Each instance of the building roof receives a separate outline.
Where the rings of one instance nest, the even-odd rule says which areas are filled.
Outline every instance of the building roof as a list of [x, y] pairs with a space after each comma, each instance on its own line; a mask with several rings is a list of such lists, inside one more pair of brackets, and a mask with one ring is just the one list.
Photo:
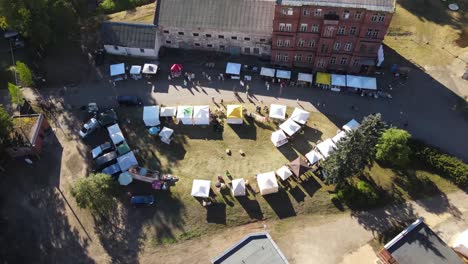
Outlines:
[[146, 24], [122, 23], [123, 22], [103, 22], [101, 26], [101, 33], [104, 45], [112, 45], [124, 47], [130, 47], [141, 48], [154, 49], [156, 40], [156, 28], [154, 25]]
[[420, 263], [443, 264], [449, 263], [452, 264], [463, 264], [463, 262], [450, 247], [449, 247], [425, 224], [423, 219], [420, 218], [403, 231], [387, 244], [384, 247], [399, 264], [416, 264]]
[[[17, 146], [24, 145], [30, 145], [28, 144], [34, 145], [40, 128], [40, 123], [43, 117], [42, 114], [34, 114], [32, 115], [28, 115], [14, 116], [13, 118], [14, 132], [11, 136], [16, 138], [15, 143]], [[20, 138], [28, 142], [21, 142]]]
[[212, 260], [212, 264], [236, 264], [240, 263], [247, 264], [287, 264], [288, 262], [268, 233], [255, 233], [247, 236], [232, 247], [227, 250], [219, 256]]
[[350, 8], [361, 8], [373, 11], [394, 12], [396, 4], [396, 0], [312, 0], [278, 0], [278, 3], [282, 5], [299, 6], [305, 5], [318, 6], [328, 6]]
[[160, 0], [155, 24], [165, 27], [173, 27], [199, 29], [209, 29], [230, 32], [261, 33], [268, 33], [272, 32], [275, 6], [275, 0]]

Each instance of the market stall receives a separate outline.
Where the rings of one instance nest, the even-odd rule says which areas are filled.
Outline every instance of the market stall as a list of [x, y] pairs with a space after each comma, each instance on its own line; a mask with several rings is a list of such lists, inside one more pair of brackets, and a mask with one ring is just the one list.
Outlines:
[[245, 182], [243, 178], [239, 178], [241, 179], [233, 179], [232, 182], [232, 192], [233, 196], [245, 196], [246, 194], [246, 189]]
[[331, 153], [335, 150], [336, 146], [332, 139], [329, 138], [320, 143], [315, 147], [317, 148], [325, 159], [328, 158]]
[[322, 155], [316, 150], [313, 150], [311, 151], [305, 155], [305, 156], [309, 162], [309, 163], [313, 165], [319, 161], [324, 159]]
[[241, 64], [237, 63], [228, 62], [227, 64], [225, 73], [233, 79], [240, 79]]
[[133, 181], [132, 175], [128, 172], [126, 171], [122, 173], [121, 173], [118, 178], [119, 184], [125, 186], [129, 184]]
[[269, 115], [270, 118], [284, 120], [286, 117], [286, 106], [284, 105], [271, 104], [270, 106]]
[[287, 137], [283, 131], [282, 130], [278, 130], [278, 131], [273, 132], [271, 136], [271, 140], [275, 147], [279, 147], [287, 143], [288, 141]]
[[142, 78], [141, 71], [142, 67], [139, 65], [132, 65], [130, 69], [130, 77], [135, 80], [138, 80]]
[[147, 77], [156, 75], [158, 70], [158, 65], [154, 64], [150, 64], [148, 63], [143, 65], [142, 73], [146, 75]]
[[305, 86], [311, 85], [313, 82], [313, 76], [312, 74], [304, 73], [298, 73], [297, 83], [300, 85]]
[[356, 90], [361, 91], [362, 89], [371, 91], [370, 94], [376, 94], [373, 92], [377, 90], [377, 86], [376, 79], [372, 77], [359, 76], [351, 75], [346, 75], [347, 87], [353, 88]]
[[114, 82], [124, 80], [128, 79], [127, 78], [125, 71], [125, 65], [124, 63], [120, 63], [118, 64], [114, 64], [110, 65], [110, 74], [111, 78]]
[[291, 71], [281, 70], [277, 69], [276, 72], [276, 78], [286, 80], [290, 80], [291, 78]]
[[261, 75], [263, 79], [267, 79], [270, 80], [275, 77], [275, 74], [276, 70], [271, 68], [263, 67], [262, 67], [260, 72], [260, 76]]
[[163, 127], [159, 134], [159, 136], [162, 142], [163, 142], [167, 144], [171, 144], [170, 143], [172, 140], [172, 136], [174, 132], [174, 130], [166, 127]]
[[191, 191], [191, 195], [195, 197], [206, 198], [208, 198], [210, 193], [211, 186], [211, 182], [208, 180], [193, 180], [192, 190]]
[[310, 170], [310, 169], [305, 159], [300, 156], [298, 156], [295, 160], [291, 161], [288, 165], [288, 167], [293, 174], [297, 177], [299, 177], [305, 173]]
[[302, 125], [305, 125], [310, 115], [310, 112], [308, 112], [299, 108], [295, 108], [292, 114], [291, 115], [291, 119], [298, 123]]
[[352, 130], [356, 130], [360, 125], [361, 124], [354, 119], [353, 119], [351, 120], [342, 127], [344, 130], [348, 132]]
[[196, 125], [209, 125], [210, 121], [210, 112], [208, 104], [203, 106], [194, 106], [193, 109], [193, 124]]
[[292, 175], [292, 173], [288, 167], [289, 166], [285, 166], [287, 165], [283, 166], [277, 170], [276, 169], [276, 173], [280, 179], [284, 181]]
[[331, 75], [331, 90], [333, 91], [337, 91], [337, 92], [341, 91], [342, 88], [346, 87], [346, 75], [332, 74]]
[[160, 117], [175, 117], [177, 112], [177, 107], [161, 107], [160, 112]]
[[143, 120], [145, 124], [145, 126], [150, 127], [157, 126], [160, 124], [159, 115], [160, 110], [159, 106], [144, 106], [143, 111]]
[[132, 150], [129, 152], [121, 156], [117, 157], [117, 161], [122, 171], [125, 171], [134, 166], [138, 166], [138, 162]]
[[366, 77], [362, 76], [361, 79], [361, 83], [362, 89], [373, 90], [377, 90], [377, 85], [376, 78], [372, 77]]
[[346, 136], [346, 132], [345, 131], [342, 131], [338, 132], [333, 138], [332, 136], [332, 140], [335, 144], [337, 143], [341, 140]]
[[258, 187], [260, 190], [261, 195], [265, 195], [274, 193], [278, 192], [278, 187], [279, 189], [278, 183], [275, 176], [275, 172], [271, 171], [266, 173], [261, 174], [257, 174], [257, 181]]
[[171, 73], [171, 76], [174, 77], [180, 77], [182, 74], [182, 70], [183, 68], [181, 64], [173, 64], [170, 69]]
[[243, 109], [241, 105], [227, 105], [226, 118], [226, 122], [229, 124], [242, 124], [243, 122]]
[[125, 140], [123, 136], [123, 134], [118, 124], [115, 124], [111, 126], [107, 127], [109, 135], [114, 145], [117, 145]]
[[330, 87], [331, 83], [331, 75], [327, 73], [317, 72], [316, 75], [316, 83], [320, 88], [327, 89]]
[[177, 111], [177, 119], [185, 125], [193, 125], [193, 118], [192, 120], [193, 114], [193, 107], [191, 106], [178, 106]]
[[291, 137], [301, 129], [301, 126], [296, 123], [291, 119], [287, 119], [286, 121], [279, 126], [281, 130], [283, 130], [287, 135]]

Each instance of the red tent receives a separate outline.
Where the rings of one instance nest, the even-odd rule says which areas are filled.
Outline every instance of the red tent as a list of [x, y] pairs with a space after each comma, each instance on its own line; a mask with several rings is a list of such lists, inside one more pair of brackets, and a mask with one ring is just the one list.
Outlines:
[[182, 65], [180, 64], [173, 64], [170, 69], [172, 73], [173, 72], [181, 72], [182, 70]]

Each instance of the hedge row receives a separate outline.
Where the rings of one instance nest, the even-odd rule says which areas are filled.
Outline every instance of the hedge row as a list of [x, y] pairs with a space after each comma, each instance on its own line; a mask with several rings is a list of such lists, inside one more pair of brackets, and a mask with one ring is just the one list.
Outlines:
[[380, 198], [377, 192], [367, 181], [360, 180], [355, 183], [342, 183], [337, 186], [337, 192], [336, 196], [339, 200], [347, 205], [351, 208], [360, 209], [365, 209], [370, 208], [374, 206], [378, 203]]

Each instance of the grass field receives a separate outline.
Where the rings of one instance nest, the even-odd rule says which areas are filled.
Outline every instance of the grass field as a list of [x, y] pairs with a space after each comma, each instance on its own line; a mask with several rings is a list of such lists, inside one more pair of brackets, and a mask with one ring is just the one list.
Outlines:
[[144, 23], [148, 23], [151, 24], [153, 23], [155, 10], [156, 2], [149, 4], [134, 8], [136, 9], [127, 10], [111, 14], [107, 16], [107, 20], [118, 22]]

